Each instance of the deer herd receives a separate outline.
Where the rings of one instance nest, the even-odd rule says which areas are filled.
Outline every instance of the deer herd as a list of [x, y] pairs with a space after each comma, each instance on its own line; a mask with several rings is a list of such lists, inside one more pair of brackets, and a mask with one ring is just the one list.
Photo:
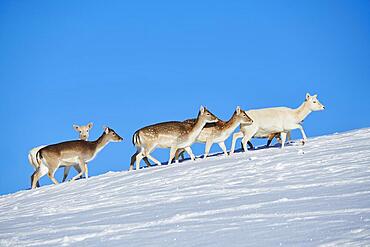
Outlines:
[[[234, 153], [237, 139], [242, 138], [242, 146], [245, 152], [247, 148], [247, 144], [253, 149], [251, 138], [268, 138], [267, 147], [275, 137], [281, 144], [281, 148], [284, 147], [286, 139], [290, 137], [291, 130], [299, 129], [303, 138], [303, 144], [308, 140], [301, 124], [306, 117], [313, 111], [323, 111], [324, 107], [318, 100], [316, 95], [311, 96], [308, 92], [304, 101], [297, 109], [282, 107], [268, 108], [245, 111], [238, 106], [228, 121], [222, 121], [202, 105], [199, 111], [197, 118], [179, 121], [164, 122], [144, 127], [133, 133], [132, 142], [137, 150], [131, 158], [129, 170], [133, 170], [135, 163], [136, 170], [140, 169], [140, 163], [143, 159], [147, 166], [151, 166], [150, 160], [159, 166], [162, 164], [150, 154], [157, 148], [170, 148], [168, 165], [174, 161], [178, 162], [180, 156], [185, 152], [189, 155], [191, 160], [196, 160], [191, 148], [192, 143], [205, 143], [204, 159], [208, 156], [211, 146], [216, 142], [222, 150], [225, 156]], [[55, 184], [59, 184], [54, 175], [58, 167], [64, 167], [63, 183], [65, 181], [72, 165], [78, 174], [70, 180], [73, 181], [84, 176], [88, 179], [88, 163], [110, 142], [119, 142], [123, 140], [113, 129], [106, 127], [100, 137], [94, 141], [88, 141], [90, 130], [94, 124], [90, 123], [85, 126], [72, 125], [79, 134], [79, 140], [68, 141], [34, 148], [28, 153], [28, 159], [35, 171], [31, 177], [31, 188], [39, 187], [39, 179], [46, 174]], [[230, 153], [228, 154], [225, 142], [238, 126], [241, 130], [233, 134]]]

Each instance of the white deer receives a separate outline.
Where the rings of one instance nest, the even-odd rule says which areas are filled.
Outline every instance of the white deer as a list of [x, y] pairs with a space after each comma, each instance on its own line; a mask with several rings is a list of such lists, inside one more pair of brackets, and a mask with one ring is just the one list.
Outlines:
[[[80, 140], [88, 140], [89, 136], [89, 132], [93, 126], [93, 123], [89, 123], [86, 125], [81, 125], [81, 126], [74, 124], [73, 127], [78, 133], [79, 131], [79, 136]], [[33, 167], [36, 171], [38, 167], [38, 166], [36, 158], [36, 155], [39, 150], [47, 146], [45, 145], [41, 145], [30, 150], [28, 154], [28, 158], [29, 162]], [[64, 182], [66, 179], [70, 170], [70, 166], [65, 166], [64, 169], [64, 174], [62, 182]], [[82, 172], [78, 165], [77, 163], [73, 166], [78, 173]], [[86, 171], [85, 176], [87, 179], [88, 175], [88, 171], [86, 166]], [[37, 182], [37, 187], [40, 187], [39, 182]], [[34, 177], [31, 177], [31, 182], [33, 178]]]
[[287, 135], [288, 132], [294, 129], [300, 129], [303, 139], [303, 144], [308, 140], [302, 126], [300, 123], [313, 111], [319, 111], [325, 108], [319, 101], [316, 94], [312, 96], [307, 92], [305, 101], [298, 108], [294, 109], [283, 107], [267, 108], [247, 111], [247, 114], [253, 119], [253, 123], [250, 125], [241, 124], [240, 129], [241, 131], [233, 134], [232, 145], [230, 153], [233, 153], [235, 149], [235, 144], [237, 139], [243, 137], [242, 142], [244, 150], [247, 150], [246, 145], [249, 140], [253, 137], [264, 137], [274, 133], [281, 133], [282, 148], [284, 147]]

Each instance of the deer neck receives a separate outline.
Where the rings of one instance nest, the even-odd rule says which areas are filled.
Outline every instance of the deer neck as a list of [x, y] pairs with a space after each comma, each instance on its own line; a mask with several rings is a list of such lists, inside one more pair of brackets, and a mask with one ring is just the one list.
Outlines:
[[203, 119], [203, 121], [198, 118], [195, 123], [192, 129], [189, 133], [189, 139], [194, 140], [197, 138], [206, 124], [206, 123]]
[[309, 109], [308, 102], [306, 101], [302, 103], [295, 111], [296, 111], [296, 114], [298, 121], [299, 124], [301, 122], [313, 111]]
[[232, 132], [237, 128], [240, 123], [241, 122], [237, 120], [236, 113], [234, 113], [232, 117], [225, 123], [225, 127], [224, 125], [223, 131]]
[[93, 142], [93, 143], [95, 147], [94, 154], [96, 154], [102, 150], [109, 142], [109, 140], [106, 134], [104, 132], [98, 139]]

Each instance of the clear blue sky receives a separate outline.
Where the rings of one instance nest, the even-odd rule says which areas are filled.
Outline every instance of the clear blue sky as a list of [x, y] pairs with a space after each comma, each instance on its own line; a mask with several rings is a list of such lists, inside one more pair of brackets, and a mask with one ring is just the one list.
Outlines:
[[[111, 171], [119, 171], [128, 169], [130, 156], [135, 150], [131, 143], [131, 136], [136, 129], [157, 122], [195, 117], [201, 104], [205, 105], [222, 119], [228, 119], [238, 104], [246, 109], [276, 106], [297, 107], [304, 99], [306, 92], [318, 93], [320, 101], [328, 108], [324, 111], [311, 114], [303, 124], [309, 137], [370, 126], [370, 1], [181, 1], [93, 1], [0, 1], [0, 82], [1, 87], [0, 108], [2, 133], [0, 171], [0, 195], [29, 187], [29, 178], [33, 171], [27, 160], [27, 153], [33, 147], [77, 138], [77, 134], [72, 128], [72, 124], [85, 124], [92, 120], [94, 124], [90, 139], [96, 139], [102, 132], [102, 125], [108, 125], [126, 139], [123, 143], [111, 143], [90, 163], [89, 170], [92, 176]], [[160, 150], [153, 155], [165, 162], [168, 157], [168, 150]], [[194, 145], [194, 153], [203, 154], [204, 145]], [[51, 183], [46, 175], [41, 181], [43, 185]], [[300, 138], [298, 130], [292, 137]], [[221, 151], [215, 145], [211, 151]], [[61, 170], [56, 176], [60, 180]]]

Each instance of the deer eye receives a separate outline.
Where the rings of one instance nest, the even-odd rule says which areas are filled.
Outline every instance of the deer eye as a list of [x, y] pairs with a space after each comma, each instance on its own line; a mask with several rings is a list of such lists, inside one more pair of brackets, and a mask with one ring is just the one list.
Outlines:
[[313, 101], [313, 103], [317, 103], [317, 101]]

